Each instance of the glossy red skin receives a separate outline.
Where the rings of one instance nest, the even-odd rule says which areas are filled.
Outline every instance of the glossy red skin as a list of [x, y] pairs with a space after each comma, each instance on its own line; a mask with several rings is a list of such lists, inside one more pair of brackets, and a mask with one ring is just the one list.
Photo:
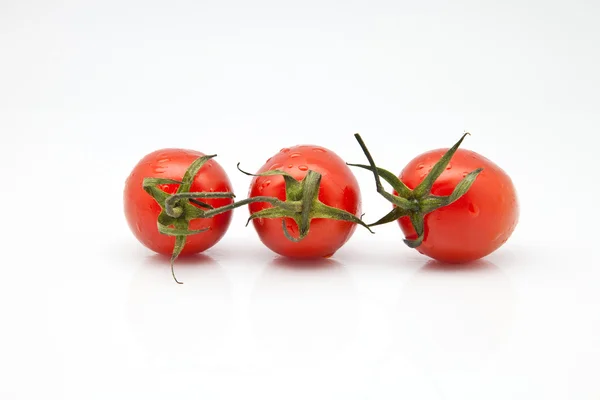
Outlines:
[[[290, 148], [285, 148], [266, 162], [257, 173], [276, 169], [285, 171], [298, 180], [303, 179], [309, 169], [322, 173], [322, 178], [318, 198], [323, 204], [345, 210], [359, 217], [361, 213], [361, 198], [359, 186], [355, 177], [343, 160], [332, 151], [319, 146], [309, 145], [301, 145]], [[329, 257], [345, 244], [356, 229], [355, 223], [325, 219], [312, 219], [308, 235], [299, 242], [292, 242], [284, 236], [281, 218], [273, 219], [253, 219], [254, 226], [261, 240], [269, 249], [283, 256], [295, 258], [306, 258]], [[254, 177], [251, 183], [249, 197], [262, 196], [269, 196], [285, 200], [286, 196], [284, 179], [280, 176]], [[293, 237], [299, 237], [298, 228], [293, 219], [285, 218], [287, 229]], [[272, 206], [267, 203], [254, 203], [249, 205], [250, 214]]]
[[[515, 188], [509, 176], [499, 167], [491, 161], [475, 152], [459, 148], [451, 160], [449, 165], [432, 187], [432, 194], [441, 196], [450, 195], [460, 180], [468, 173], [480, 167], [484, 168], [467, 193], [450, 205], [434, 211], [425, 217], [425, 234], [423, 243], [416, 249], [421, 253], [443, 262], [452, 263], [463, 263], [479, 259], [493, 252], [506, 242], [514, 230], [519, 218], [519, 207]], [[448, 149], [438, 149], [420, 155], [414, 159], [404, 168], [399, 177], [412, 190], [420, 183], [431, 168]], [[402, 230], [407, 238], [416, 238], [416, 234], [408, 218], [404, 217], [398, 220]]]
[[[142, 185], [143, 179], [147, 177], [175, 179], [181, 181], [186, 170], [194, 160], [205, 154], [197, 151], [182, 149], [162, 149], [149, 154], [140, 160], [126, 180], [124, 194], [124, 207], [126, 219], [131, 230], [138, 240], [146, 247], [158, 253], [171, 255], [174, 247], [175, 237], [159, 233], [157, 226], [157, 218], [161, 210], [159, 206], [153, 198], [143, 190]], [[231, 222], [232, 212], [230, 211], [208, 219], [195, 219], [190, 222], [189, 229], [194, 230], [198, 229], [209, 228], [206, 232], [188, 236], [181, 255], [203, 252], [213, 246], [223, 237]], [[231, 184], [225, 171], [215, 160], [211, 159], [204, 165], [196, 176], [191, 187], [191, 192], [232, 192]], [[233, 199], [202, 199], [215, 208], [232, 203]], [[169, 193], [175, 193], [179, 184], [161, 185], [161, 189]]]

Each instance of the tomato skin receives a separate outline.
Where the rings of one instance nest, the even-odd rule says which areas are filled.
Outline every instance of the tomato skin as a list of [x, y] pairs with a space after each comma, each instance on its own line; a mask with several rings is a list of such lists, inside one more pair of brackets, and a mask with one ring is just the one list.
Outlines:
[[[124, 210], [129, 227], [137, 239], [146, 247], [160, 254], [172, 255], [175, 242], [175, 237], [162, 234], [157, 229], [157, 219], [161, 209], [155, 200], [143, 190], [142, 185], [143, 179], [148, 177], [181, 180], [185, 172], [192, 162], [205, 154], [197, 151], [171, 148], [158, 150], [147, 155], [138, 162], [125, 182], [124, 197]], [[228, 211], [212, 218], [192, 220], [189, 225], [190, 230], [209, 228], [209, 230], [199, 234], [188, 236], [181, 255], [203, 252], [213, 246], [223, 237], [231, 222], [232, 212]], [[225, 170], [212, 158], [206, 162], [194, 179], [190, 191], [195, 192], [232, 192], [231, 184]], [[233, 203], [233, 199], [219, 198], [217, 199], [201, 199], [215, 208]], [[168, 193], [175, 193], [179, 185], [175, 184], [160, 185], [160, 188]]]
[[[496, 250], [509, 239], [519, 219], [519, 207], [515, 188], [509, 176], [498, 166], [488, 159], [470, 150], [458, 149], [446, 169], [433, 185], [431, 193], [440, 196], [450, 195], [464, 175], [482, 166], [482, 171], [466, 194], [450, 205], [436, 210], [425, 216], [425, 234], [423, 242], [417, 249], [421, 253], [443, 262], [452, 263], [463, 263], [482, 258]], [[413, 190], [423, 179], [435, 163], [440, 159], [447, 149], [438, 149], [416, 156], [403, 170], [398, 178]], [[402, 230], [407, 238], [416, 238], [416, 234], [408, 217], [402, 217], [398, 221]]]
[[[264, 164], [257, 173], [278, 169], [288, 173], [298, 180], [303, 179], [309, 169], [320, 173], [322, 177], [318, 198], [323, 203], [329, 206], [341, 209], [360, 217], [361, 213], [361, 197], [359, 185], [353, 173], [341, 158], [332, 151], [319, 146], [309, 145], [300, 145], [283, 149]], [[306, 258], [329, 257], [345, 244], [355, 231], [357, 225], [350, 222], [316, 218], [311, 220], [309, 234], [299, 242], [293, 242], [286, 238], [283, 232], [281, 218], [259, 218], [252, 221], [261, 241], [270, 249], [283, 256], [295, 258]], [[250, 186], [249, 197], [264, 196], [276, 197], [281, 200], [286, 200], [285, 182], [282, 176], [269, 176], [265, 177], [254, 177]], [[297, 225], [293, 219], [285, 218], [287, 228], [292, 237], [298, 237], [299, 233]], [[249, 206], [250, 214], [272, 206], [266, 203], [251, 203]]]

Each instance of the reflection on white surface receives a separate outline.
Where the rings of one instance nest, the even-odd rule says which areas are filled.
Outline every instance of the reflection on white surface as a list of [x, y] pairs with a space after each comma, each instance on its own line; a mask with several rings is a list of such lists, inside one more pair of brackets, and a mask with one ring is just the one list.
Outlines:
[[400, 296], [393, 325], [395, 344], [394, 352], [406, 356], [419, 367], [433, 384], [447, 379], [450, 385], [456, 383], [464, 386], [465, 382], [459, 382], [459, 378], [465, 374], [471, 376], [492, 359], [496, 351], [508, 340], [511, 327], [515, 317], [516, 303], [515, 295], [509, 279], [502, 269], [488, 261], [480, 261], [461, 266], [448, 266], [435, 261], [429, 261], [409, 279]]
[[250, 300], [250, 315], [256, 350], [263, 357], [267, 357], [266, 362], [276, 362], [281, 365], [292, 366], [300, 362], [313, 362], [321, 364], [341, 356], [346, 352], [355, 338], [359, 316], [354, 282], [345, 267], [338, 262], [331, 259], [325, 259], [308, 261], [294, 260], [278, 257], [273, 260], [264, 270], [255, 283]]
[[393, 353], [390, 357], [380, 364], [374, 374], [373, 380], [365, 391], [364, 399], [418, 399], [439, 400], [453, 398], [444, 396], [441, 389], [433, 376], [421, 366], [413, 362], [409, 358]]
[[157, 255], [148, 257], [133, 277], [130, 288], [128, 307], [128, 318], [135, 337], [146, 350], [151, 361], [179, 368], [215, 363], [225, 346], [231, 323], [232, 313], [231, 285], [221, 266], [208, 256], [200, 254], [180, 258], [176, 263], [175, 269], [178, 279], [185, 283], [179, 286], [171, 278], [169, 268], [169, 258]]

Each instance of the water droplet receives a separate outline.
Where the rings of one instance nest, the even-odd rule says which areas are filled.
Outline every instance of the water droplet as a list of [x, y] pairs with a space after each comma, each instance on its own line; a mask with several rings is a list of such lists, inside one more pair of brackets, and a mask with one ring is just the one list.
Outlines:
[[261, 186], [265, 188], [269, 186], [271, 184], [271, 180], [268, 179], [264, 181]]
[[158, 160], [157, 159], [157, 163], [163, 163], [171, 161], [171, 159], [167, 157], [163, 158], [162, 158]]
[[293, 164], [289, 163], [291, 164], [287, 164], [289, 165], [286, 167], [291, 168], [293, 167]]
[[421, 170], [425, 167], [424, 164], [419, 164], [416, 169], [419, 170]]
[[444, 169], [449, 170], [452, 168], [452, 164], [450, 162], [446, 167], [446, 168]]
[[298, 169], [302, 171], [306, 171], [308, 170], [308, 166], [304, 165], [300, 165], [299, 164]]
[[266, 160], [265, 164], [271, 161], [272, 157], [270, 157], [270, 158]]
[[139, 223], [140, 222], [136, 222], [136, 231], [139, 233], [143, 232], [142, 231], [141, 227]]
[[463, 172], [462, 176], [465, 177], [470, 173], [468, 172]]
[[273, 170], [278, 169], [284, 166], [282, 165], [284, 164], [278, 163], [274, 163], [270, 168], [270, 170]]
[[299, 153], [293, 153], [289, 155], [289, 158], [296, 158], [301, 156], [301, 154]]
[[286, 153], [290, 151], [290, 149], [288, 148], [283, 148], [279, 151], [282, 153]]
[[154, 168], [156, 173], [161, 173], [166, 171], [167, 169], [167, 168], [162, 166], [158, 166]]
[[324, 149], [319, 147], [314, 147], [312, 150], [316, 152], [320, 152], [323, 153], [328, 152]]
[[479, 214], [479, 208], [472, 203], [470, 203], [468, 207], [469, 212], [470, 212], [473, 217], [477, 217]]

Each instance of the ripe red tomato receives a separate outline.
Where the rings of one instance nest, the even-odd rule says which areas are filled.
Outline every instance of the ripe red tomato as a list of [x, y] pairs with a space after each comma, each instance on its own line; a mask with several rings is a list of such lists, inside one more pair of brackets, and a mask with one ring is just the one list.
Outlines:
[[[458, 148], [445, 170], [432, 186], [431, 194], [442, 196], [450, 195], [459, 182], [470, 172], [482, 166], [483, 170], [467, 192], [455, 202], [425, 215], [424, 241], [416, 249], [423, 254], [441, 261], [451, 263], [459, 263], [471, 261], [484, 257], [497, 249], [508, 240], [515, 228], [519, 215], [519, 207], [515, 188], [509, 176], [498, 166], [488, 159], [472, 151]], [[404, 168], [399, 177], [410, 189], [414, 189], [448, 149], [438, 149], [417, 156]], [[402, 217], [398, 221], [402, 230], [408, 239], [416, 238], [416, 233], [408, 217]]]
[[[175, 237], [162, 234], [157, 229], [157, 219], [161, 209], [157, 202], [143, 189], [142, 184], [144, 178], [163, 178], [181, 181], [188, 167], [198, 158], [205, 155], [197, 151], [181, 149], [162, 149], [149, 154], [140, 160], [126, 180], [124, 194], [124, 206], [126, 219], [131, 230], [138, 240], [148, 248], [158, 253], [169, 255], [174, 251]], [[204, 251], [216, 244], [224, 235], [230, 224], [232, 212], [228, 211], [210, 218], [195, 219], [190, 222], [189, 229], [194, 230], [208, 228], [205, 232], [188, 236], [181, 254], [191, 254]], [[194, 178], [190, 191], [195, 192], [232, 192], [231, 184], [227, 175], [223, 169], [214, 159], [209, 159]], [[234, 201], [228, 198], [201, 199], [215, 208], [230, 204]], [[176, 193], [179, 184], [165, 184], [158, 187], [169, 194]]]
[[[322, 175], [318, 197], [319, 201], [329, 206], [344, 210], [358, 217], [361, 213], [361, 197], [358, 182], [349, 168], [341, 158], [332, 151], [319, 146], [309, 145], [301, 145], [290, 148], [285, 148], [266, 162], [259, 170], [258, 174], [271, 170], [282, 170], [293, 176], [297, 180], [302, 180], [310, 169]], [[355, 223], [330, 219], [316, 218], [311, 221], [308, 235], [299, 242], [294, 242], [285, 237], [282, 227], [282, 218], [258, 218], [253, 220], [253, 224], [262, 242], [270, 249], [280, 255], [297, 258], [329, 257], [335, 253], [352, 235], [356, 227]], [[264, 196], [274, 197], [286, 201], [286, 185], [281, 175], [254, 177], [249, 190], [249, 197]], [[292, 218], [285, 218], [286, 227], [293, 237], [299, 237], [299, 228]], [[268, 203], [259, 202], [248, 205], [252, 214], [270, 207]]]

